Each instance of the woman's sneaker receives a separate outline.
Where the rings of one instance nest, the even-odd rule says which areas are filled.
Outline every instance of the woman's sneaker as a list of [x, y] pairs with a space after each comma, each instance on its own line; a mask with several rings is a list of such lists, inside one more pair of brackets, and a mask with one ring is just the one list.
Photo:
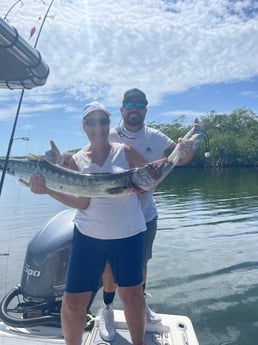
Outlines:
[[156, 313], [151, 310], [147, 304], [146, 305], [146, 322], [149, 323], [160, 323], [162, 321], [160, 316]]
[[105, 341], [109, 342], [113, 340], [114, 340], [116, 332], [114, 320], [114, 316], [113, 305], [111, 304], [107, 305], [103, 303], [103, 305], [100, 312], [99, 319], [99, 331], [100, 335]]

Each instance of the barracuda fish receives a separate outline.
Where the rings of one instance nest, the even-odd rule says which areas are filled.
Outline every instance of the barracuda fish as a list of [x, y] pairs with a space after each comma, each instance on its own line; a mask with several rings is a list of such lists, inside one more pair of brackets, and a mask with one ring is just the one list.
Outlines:
[[[45, 180], [46, 186], [50, 189], [57, 192], [61, 192], [69, 195], [91, 197], [109, 197], [129, 194], [140, 193], [147, 191], [154, 190], [157, 185], [170, 173], [177, 164], [181, 157], [180, 144], [177, 144], [175, 148], [169, 157], [135, 168], [124, 171], [120, 173], [101, 173], [83, 174], [79, 172], [64, 168], [58, 165], [52, 163], [39, 156], [33, 156], [26, 158], [9, 159], [7, 165], [6, 173], [15, 176], [24, 184], [29, 186], [30, 177], [34, 174], [40, 174]], [[196, 130], [195, 126], [182, 138], [192, 140], [196, 150], [203, 135], [201, 131], [194, 133]], [[5, 165], [5, 158], [0, 158], [0, 170], [3, 170]]]
[[[150, 179], [150, 175], [154, 175], [152, 179], [159, 178], [159, 167], [155, 167], [151, 164], [137, 168], [124, 171], [120, 173], [103, 173], [83, 174], [79, 172], [64, 168], [58, 165], [53, 164], [43, 158], [35, 156], [24, 159], [9, 159], [6, 173], [18, 177], [23, 184], [28, 185], [31, 177], [34, 174], [40, 174], [45, 180], [46, 185], [49, 189], [69, 195], [90, 197], [95, 196], [101, 197], [108, 196], [116, 196], [120, 194], [129, 194], [141, 192], [141, 188], [134, 182], [134, 175], [141, 171], [140, 179], [145, 179], [145, 184], [147, 184], [147, 179]], [[0, 157], [0, 169], [2, 169], [5, 162], [5, 160]]]

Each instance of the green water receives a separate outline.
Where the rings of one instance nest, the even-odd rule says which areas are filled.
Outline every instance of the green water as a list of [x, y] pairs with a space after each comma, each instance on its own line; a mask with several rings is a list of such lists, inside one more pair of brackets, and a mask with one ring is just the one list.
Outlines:
[[[157, 189], [155, 196], [159, 212], [158, 231], [153, 250], [153, 258], [150, 262], [147, 289], [152, 295], [148, 302], [153, 309], [159, 312], [186, 315], [192, 320], [200, 345], [256, 345], [258, 340], [258, 197], [258, 169], [198, 170], [191, 170], [184, 168], [177, 168]], [[31, 194], [27, 188], [18, 186], [14, 179], [8, 176], [0, 202], [0, 211], [1, 253], [8, 253], [8, 256], [0, 256], [1, 295], [10, 288], [19, 283], [27, 244], [32, 237], [47, 221], [64, 207], [48, 197]], [[101, 293], [95, 303], [96, 310], [100, 305]], [[115, 306], [121, 307], [118, 297]]]

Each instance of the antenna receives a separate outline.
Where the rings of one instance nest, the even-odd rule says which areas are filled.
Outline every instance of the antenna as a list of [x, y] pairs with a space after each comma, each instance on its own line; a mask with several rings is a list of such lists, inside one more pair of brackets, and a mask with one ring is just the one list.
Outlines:
[[[17, 109], [15, 118], [12, 129], [11, 135], [9, 141], [4, 167], [2, 172], [0, 184], [0, 197], [1, 195], [3, 186], [7, 168], [11, 150], [14, 139], [15, 132], [18, 119], [22, 102], [24, 94], [25, 89], [23, 88], [20, 96]], [[43, 28], [49, 12], [55, 0], [52, 0], [49, 5], [42, 21], [34, 46], [34, 48], [36, 48]], [[4, 18], [6, 21], [8, 15], [15, 6], [20, 2], [22, 3], [22, 0], [17, 0], [10, 8], [7, 12]]]

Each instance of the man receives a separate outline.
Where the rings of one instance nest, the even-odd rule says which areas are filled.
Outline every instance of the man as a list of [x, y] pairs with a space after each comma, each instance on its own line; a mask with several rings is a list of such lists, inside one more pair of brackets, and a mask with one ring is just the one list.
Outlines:
[[[146, 126], [144, 122], [146, 117], [148, 101], [144, 92], [136, 88], [125, 91], [120, 110], [122, 116], [122, 120], [119, 125], [111, 130], [109, 138], [111, 142], [118, 142], [125, 143], [139, 152], [144, 158], [150, 162], [157, 160], [170, 154], [176, 146], [176, 143], [159, 131], [155, 129]], [[103, 277], [103, 305], [100, 314], [100, 333], [104, 340], [109, 341], [113, 340], [115, 335], [115, 329], [113, 309], [112, 303], [115, 295], [116, 286], [113, 279], [112, 272], [107, 264]], [[143, 291], [145, 287], [147, 275], [147, 261], [152, 258], [152, 247], [157, 228], [157, 211], [152, 191], [144, 194], [140, 197], [144, 198], [143, 212], [145, 217], [146, 227], [144, 242], [145, 242], [144, 273]], [[192, 159], [194, 153], [191, 142], [188, 141], [184, 143], [184, 160], [180, 160], [179, 165], [185, 164]], [[146, 305], [146, 322], [158, 323], [162, 319]]]

